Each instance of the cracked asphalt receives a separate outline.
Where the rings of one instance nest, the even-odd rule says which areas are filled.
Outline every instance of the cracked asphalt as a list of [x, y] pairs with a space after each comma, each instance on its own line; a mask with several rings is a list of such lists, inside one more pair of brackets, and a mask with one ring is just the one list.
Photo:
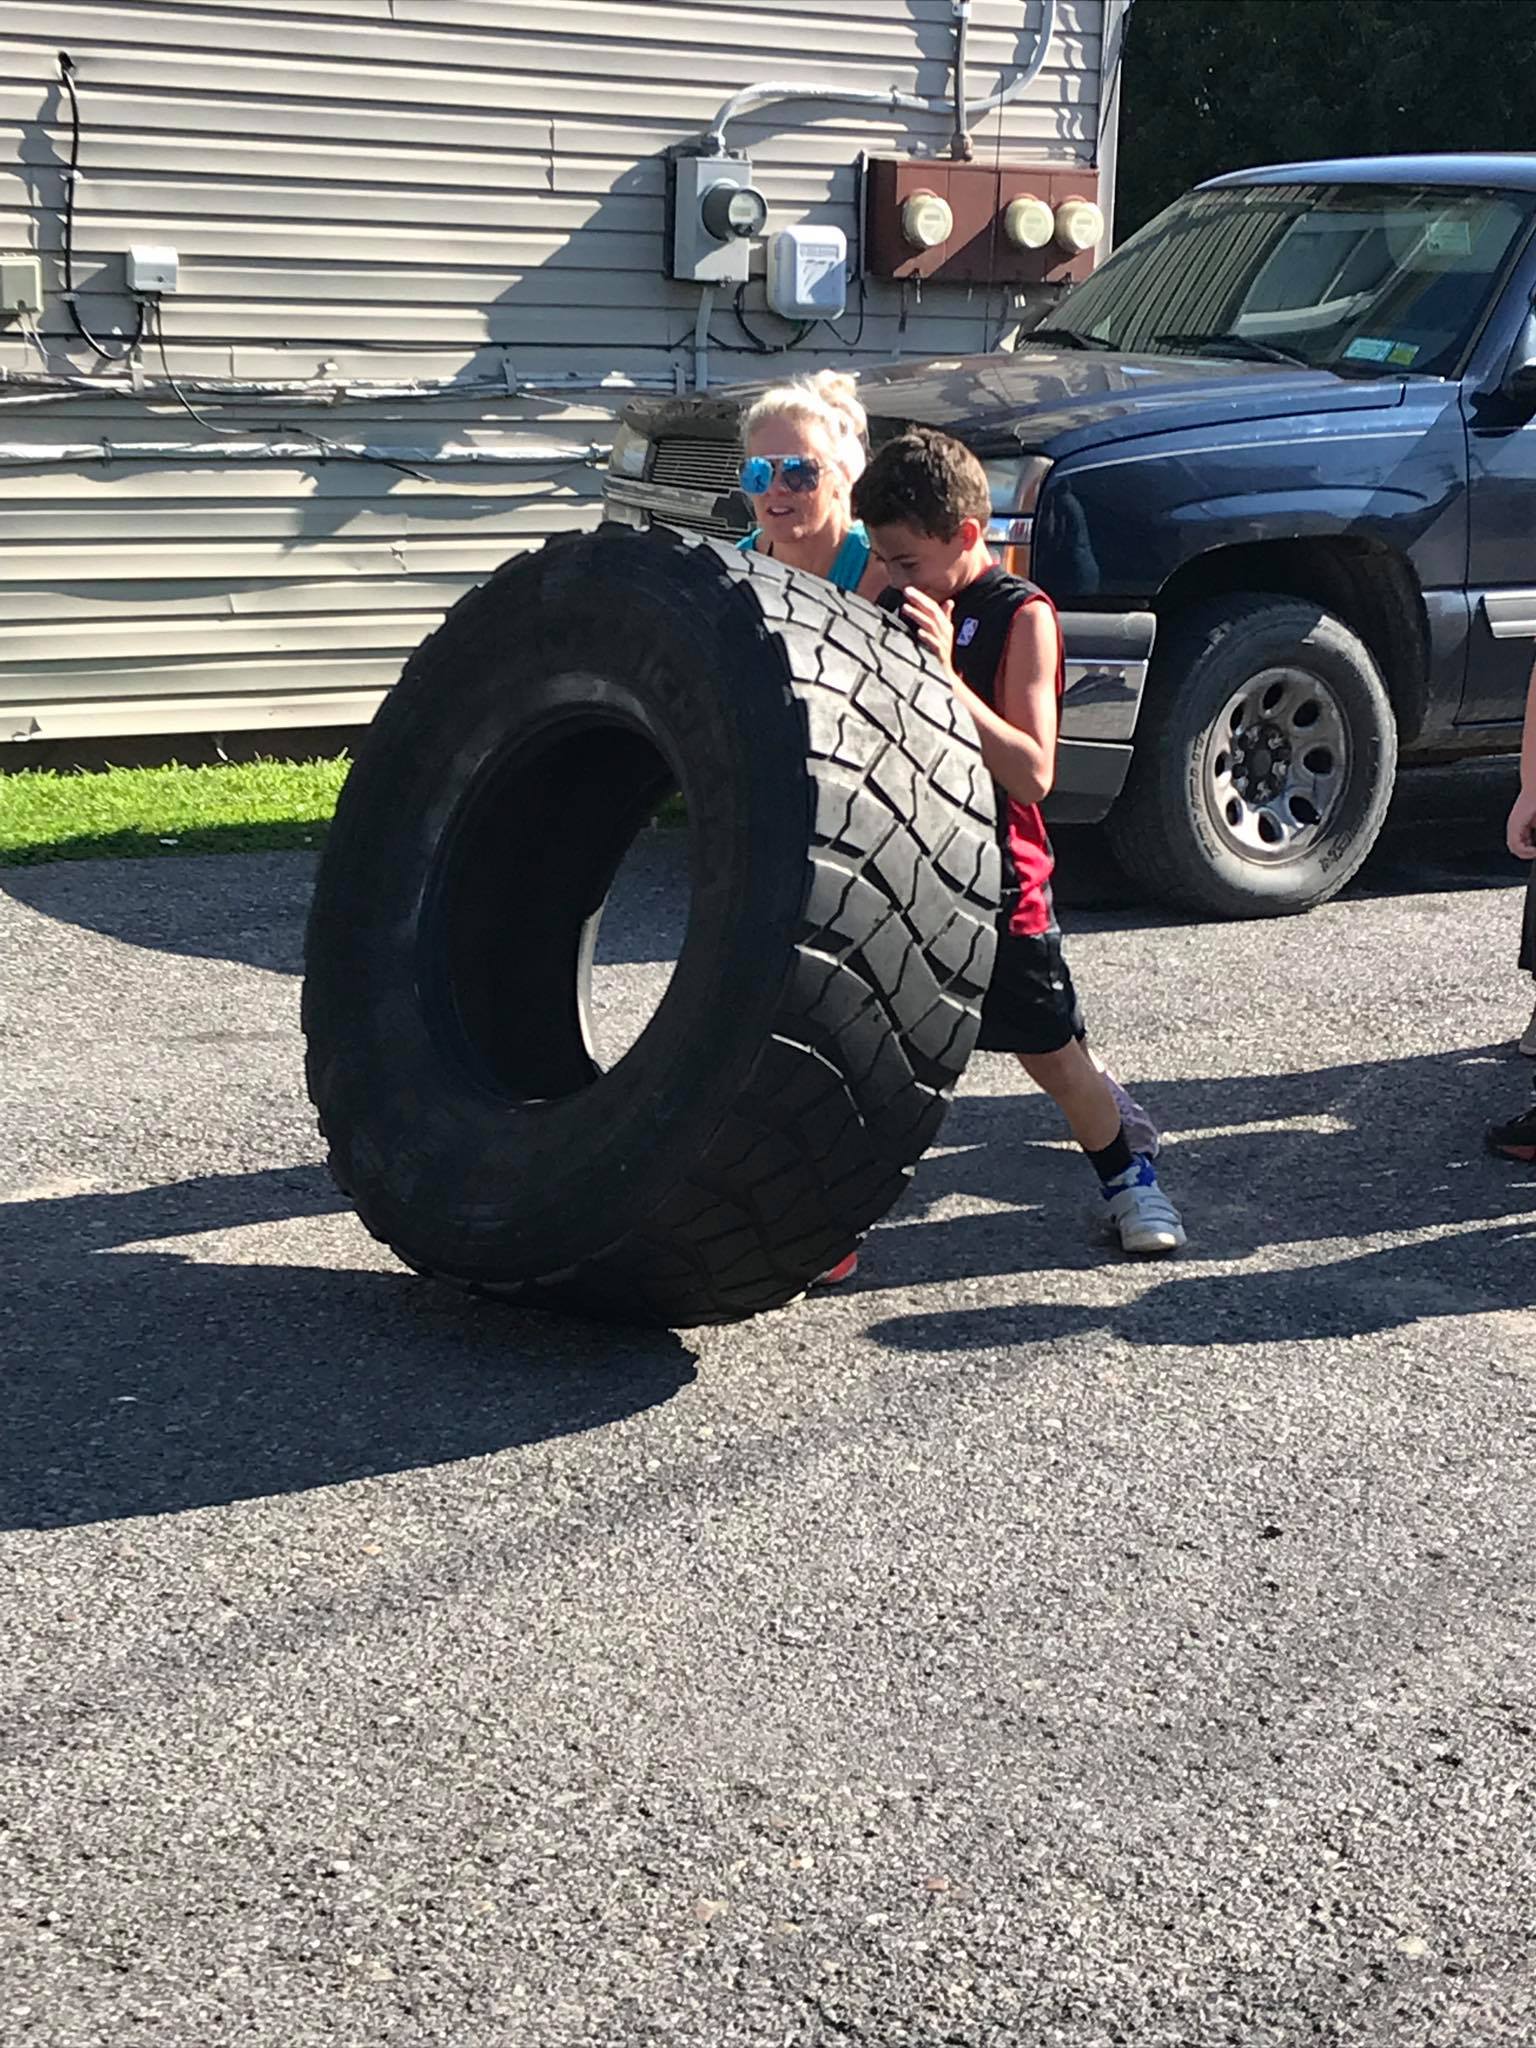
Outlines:
[[[1517, 873], [1500, 848], [1505, 766], [1411, 777], [1385, 844], [1348, 898], [1305, 919], [1217, 928], [1103, 900], [1079, 867], [1068, 944], [1098, 1043], [1169, 1129], [1165, 1169], [1193, 1236], [1175, 1264], [1128, 1264], [1089, 1231], [1092, 1182], [1006, 1061], [980, 1057], [908, 1203], [870, 1238], [856, 1285], [730, 1331], [637, 1336], [475, 1304], [412, 1278], [364, 1234], [329, 1186], [301, 1087], [296, 972], [311, 866], [301, 855], [64, 865], [0, 873], [0, 2039], [36, 2048], [434, 2044], [1109, 2048], [1459, 2048], [1536, 2040], [1536, 1173], [1482, 1156], [1481, 1122], [1523, 1101]], [[678, 842], [654, 835], [605, 925], [607, 1022], [619, 1046], [661, 984], [678, 918]]]

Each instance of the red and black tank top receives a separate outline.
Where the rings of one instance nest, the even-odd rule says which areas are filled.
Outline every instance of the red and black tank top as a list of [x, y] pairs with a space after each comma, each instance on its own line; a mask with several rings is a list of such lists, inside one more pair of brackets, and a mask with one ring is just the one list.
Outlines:
[[[994, 565], [953, 599], [954, 667], [974, 691], [995, 711], [1005, 648], [1015, 616], [1026, 604], [1043, 603], [1056, 615], [1049, 596], [1037, 586]], [[1052, 929], [1054, 916], [1050, 885], [1055, 858], [1039, 805], [1024, 805], [999, 790], [999, 835], [1004, 857], [1004, 908], [1008, 930], [1015, 935], [1038, 935]], [[1058, 703], [1065, 683], [1059, 636], [1056, 686]]]

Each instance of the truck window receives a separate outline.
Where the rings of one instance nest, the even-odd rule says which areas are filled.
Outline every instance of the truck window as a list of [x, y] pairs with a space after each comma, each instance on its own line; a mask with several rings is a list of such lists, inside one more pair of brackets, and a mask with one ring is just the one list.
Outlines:
[[1147, 353], [1256, 353], [1261, 348], [1346, 375], [1453, 374], [1531, 214], [1531, 195], [1439, 187], [1286, 184], [1228, 188], [1186, 195], [1137, 233], [1048, 317], [1051, 329], [1075, 332], [1104, 348]]

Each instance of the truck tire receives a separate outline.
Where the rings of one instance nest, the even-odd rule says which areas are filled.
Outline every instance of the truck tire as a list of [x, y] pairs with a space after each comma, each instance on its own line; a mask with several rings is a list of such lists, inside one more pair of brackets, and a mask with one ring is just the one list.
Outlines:
[[1122, 863], [1161, 899], [1223, 920], [1303, 912], [1337, 893], [1358, 870], [1379, 834], [1392, 796], [1397, 756], [1396, 722], [1379, 669], [1362, 640], [1339, 618], [1309, 601], [1254, 593], [1233, 595], [1199, 605], [1170, 624], [1159, 640], [1126, 787], [1107, 821], [1111, 844]]
[[[304, 1004], [308, 1081], [337, 1179], [370, 1230], [416, 1270], [534, 1305], [676, 1327], [738, 1319], [794, 1300], [892, 1206], [936, 1131], [973, 1047], [992, 960], [999, 875], [994, 794], [967, 717], [899, 625], [827, 584], [702, 539], [605, 527], [514, 560], [461, 601], [412, 657], [358, 750], [321, 860], [307, 938]], [[595, 1058], [588, 1002], [595, 923], [624, 851], [672, 789], [686, 800], [692, 893], [687, 930], [666, 995], [635, 1045], [607, 1071]]]

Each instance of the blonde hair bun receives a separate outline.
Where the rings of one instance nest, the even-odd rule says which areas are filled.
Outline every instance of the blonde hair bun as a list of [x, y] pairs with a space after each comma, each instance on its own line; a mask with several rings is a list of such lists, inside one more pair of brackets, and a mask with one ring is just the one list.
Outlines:
[[867, 415], [857, 396], [857, 380], [853, 375], [829, 369], [790, 380], [759, 395], [741, 420], [744, 440], [768, 419], [787, 418], [817, 422], [827, 434], [836, 460], [850, 484], [862, 473], [867, 461]]
[[861, 442], [867, 440], [867, 415], [858, 397], [858, 385], [856, 377], [846, 372], [827, 369], [816, 373], [805, 381], [810, 384], [831, 408], [847, 417]]

